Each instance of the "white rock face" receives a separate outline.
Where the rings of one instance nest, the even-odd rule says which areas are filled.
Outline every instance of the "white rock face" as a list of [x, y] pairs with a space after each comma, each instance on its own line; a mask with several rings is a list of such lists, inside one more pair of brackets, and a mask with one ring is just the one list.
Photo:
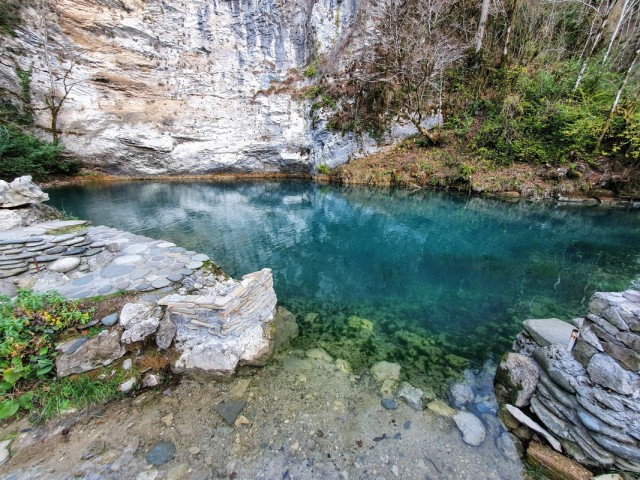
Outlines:
[[[130, 0], [119, 2], [89, 2], [81, 0], [58, 0], [53, 8], [50, 32], [53, 68], [60, 79], [74, 57], [82, 52], [68, 79], [75, 84], [58, 116], [63, 145], [86, 164], [108, 172], [124, 174], [200, 174], [212, 172], [308, 172], [321, 163], [332, 166], [376, 149], [376, 142], [326, 130], [324, 120], [314, 123], [310, 117], [310, 102], [298, 93], [309, 82], [301, 73], [315, 55], [336, 56], [352, 33], [356, 9], [356, 0], [283, 0], [245, 0], [232, 2], [165, 0]], [[41, 36], [35, 10], [25, 6], [25, 32], [3, 40], [0, 55], [8, 61], [0, 63], [0, 86], [19, 93], [19, 81], [14, 71], [14, 62], [26, 70], [33, 64], [32, 81], [33, 100], [40, 125], [49, 125], [49, 117], [42, 97], [49, 83], [41, 52]], [[337, 56], [343, 62], [349, 59], [342, 54]]]
[[23, 220], [21, 216], [14, 212], [10, 210], [0, 210], [0, 231], [9, 230], [23, 226]]
[[156, 305], [152, 303], [128, 303], [123, 306], [119, 318], [119, 323], [124, 329], [121, 340], [125, 344], [141, 341], [156, 331], [159, 325], [162, 313], [160, 308]]
[[32, 176], [23, 176], [14, 179], [10, 184], [0, 179], [0, 208], [7, 208], [16, 207], [24, 205], [43, 202], [49, 200], [49, 196], [40, 189], [37, 185], [32, 182]]

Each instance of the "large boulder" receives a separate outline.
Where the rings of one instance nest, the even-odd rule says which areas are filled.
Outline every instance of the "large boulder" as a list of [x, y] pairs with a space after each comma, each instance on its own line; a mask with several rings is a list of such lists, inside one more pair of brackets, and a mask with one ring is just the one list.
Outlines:
[[122, 342], [126, 344], [142, 341], [157, 331], [162, 313], [161, 308], [154, 303], [147, 303], [141, 302], [139, 303], [129, 303], [125, 304], [120, 313], [119, 324], [123, 327]]
[[70, 375], [89, 371], [107, 365], [120, 358], [125, 354], [126, 350], [120, 342], [120, 330], [114, 330], [110, 332], [104, 331], [90, 339], [82, 337], [67, 341], [59, 345], [56, 349], [60, 352], [56, 360], [56, 369], [58, 377], [64, 377]]
[[264, 329], [262, 323], [255, 323], [247, 326], [243, 329], [224, 336], [213, 335], [206, 329], [188, 329], [190, 323], [183, 317], [176, 315], [172, 317], [176, 322], [177, 328], [175, 347], [180, 355], [171, 368], [176, 373], [182, 373], [201, 374], [215, 376], [231, 376], [239, 365], [263, 365], [271, 354], [273, 345], [267, 331], [268, 325]]
[[538, 368], [534, 361], [529, 357], [516, 353], [509, 353], [504, 356], [497, 369], [494, 382], [496, 399], [501, 403], [506, 404], [506, 403], [521, 407], [526, 406], [534, 393], [538, 382], [539, 372]]
[[0, 180], [0, 208], [12, 208], [28, 204], [39, 203], [49, 200], [49, 196], [45, 193], [36, 185], [32, 181], [32, 176], [23, 176], [16, 179], [10, 183]]
[[174, 348], [179, 355], [171, 367], [175, 373], [189, 373], [201, 376], [227, 376], [233, 374], [239, 365], [264, 365], [273, 352], [275, 331], [273, 323], [277, 301], [273, 285], [271, 270], [264, 270], [245, 275], [241, 282], [232, 282], [224, 295], [217, 294], [201, 295], [171, 295], [160, 300], [159, 304], [166, 305], [177, 328], [174, 344]]

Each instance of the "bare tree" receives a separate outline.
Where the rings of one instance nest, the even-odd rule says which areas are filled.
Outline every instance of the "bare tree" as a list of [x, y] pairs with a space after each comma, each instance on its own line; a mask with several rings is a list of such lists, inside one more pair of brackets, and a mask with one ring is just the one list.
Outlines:
[[613, 46], [623, 24], [627, 19], [628, 14], [631, 9], [630, 7], [635, 3], [633, 0], [624, 0], [623, 6], [617, 22], [606, 51], [604, 55], [602, 63], [605, 64], [611, 52]]
[[478, 24], [478, 29], [476, 35], [476, 41], [475, 52], [479, 53], [482, 48], [483, 40], [485, 34], [487, 21], [488, 20], [489, 8], [491, 0], [483, 0], [481, 10], [481, 12]]
[[601, 144], [611, 125], [611, 123], [614, 117], [620, 101], [623, 92], [628, 82], [630, 76], [640, 56], [640, 48], [635, 50], [632, 60], [626, 70], [625, 75], [618, 89], [607, 119], [607, 120], [598, 140], [596, 146], [596, 151], [599, 150]]
[[607, 0], [600, 3], [597, 8], [590, 3], [586, 5], [593, 11], [593, 19], [590, 26], [590, 30], [586, 41], [580, 55], [582, 62], [573, 90], [577, 91], [581, 83], [590, 59], [602, 41], [604, 33], [608, 23], [610, 15], [618, 0]]
[[56, 56], [53, 55], [49, 28], [51, 11], [49, 0], [39, 0], [38, 7], [38, 32], [43, 49], [44, 71], [47, 78], [47, 86], [44, 93], [44, 102], [50, 116], [50, 124], [49, 128], [54, 143], [58, 143], [60, 132], [58, 126], [59, 116], [63, 106], [74, 87], [83, 80], [71, 80], [73, 70], [77, 65], [81, 55], [80, 51], [63, 52]]
[[398, 117], [409, 120], [421, 134], [433, 141], [433, 136], [422, 124], [432, 111], [440, 108], [444, 85], [443, 78], [445, 71], [463, 57], [464, 46], [454, 35], [451, 25], [447, 23], [447, 14], [453, 0], [377, 0], [371, 4], [366, 18], [369, 28], [356, 62], [359, 67], [354, 73], [355, 79], [365, 84], [383, 86], [390, 98], [388, 104]]

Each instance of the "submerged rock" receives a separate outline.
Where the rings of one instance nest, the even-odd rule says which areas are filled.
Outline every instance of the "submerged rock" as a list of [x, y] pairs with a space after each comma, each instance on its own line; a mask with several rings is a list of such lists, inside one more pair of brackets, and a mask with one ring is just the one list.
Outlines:
[[453, 405], [457, 408], [462, 407], [473, 402], [475, 397], [471, 386], [465, 383], [456, 383], [450, 387], [448, 391], [449, 397]]
[[424, 409], [424, 393], [421, 389], [414, 387], [407, 382], [402, 382], [396, 394], [396, 398], [404, 400], [409, 406], [416, 410], [420, 411]]
[[456, 411], [448, 405], [442, 400], [434, 400], [427, 404], [427, 409], [439, 415], [447, 417], [453, 417], [456, 413]]
[[468, 412], [458, 412], [453, 417], [454, 422], [463, 435], [463, 440], [468, 444], [474, 446], [479, 446], [484, 441], [486, 434], [486, 429], [480, 420], [474, 415]]
[[381, 361], [373, 365], [370, 370], [372, 375], [380, 387], [380, 391], [383, 396], [390, 397], [394, 397], [397, 389], [400, 376], [401, 367], [399, 364], [383, 361]]
[[317, 360], [321, 362], [328, 363], [332, 363], [333, 359], [324, 349], [320, 348], [314, 348], [306, 351], [306, 357], [312, 360]]
[[371, 373], [374, 378], [378, 383], [382, 383], [386, 380], [398, 381], [400, 377], [401, 366], [398, 364], [385, 361], [380, 361], [382, 362], [378, 362], [371, 367]]

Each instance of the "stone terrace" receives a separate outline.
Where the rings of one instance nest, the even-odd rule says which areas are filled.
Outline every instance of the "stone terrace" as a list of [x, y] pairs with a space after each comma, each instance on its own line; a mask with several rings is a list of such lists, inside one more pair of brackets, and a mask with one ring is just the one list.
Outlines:
[[0, 232], [0, 278], [4, 278], [5, 288], [9, 280], [21, 287], [42, 291], [55, 289], [68, 298], [80, 298], [113, 293], [119, 290], [134, 291], [147, 291], [180, 284], [183, 278], [202, 266], [209, 256], [190, 251], [169, 242], [161, 241], [103, 226], [87, 227], [87, 222], [55, 220]]

